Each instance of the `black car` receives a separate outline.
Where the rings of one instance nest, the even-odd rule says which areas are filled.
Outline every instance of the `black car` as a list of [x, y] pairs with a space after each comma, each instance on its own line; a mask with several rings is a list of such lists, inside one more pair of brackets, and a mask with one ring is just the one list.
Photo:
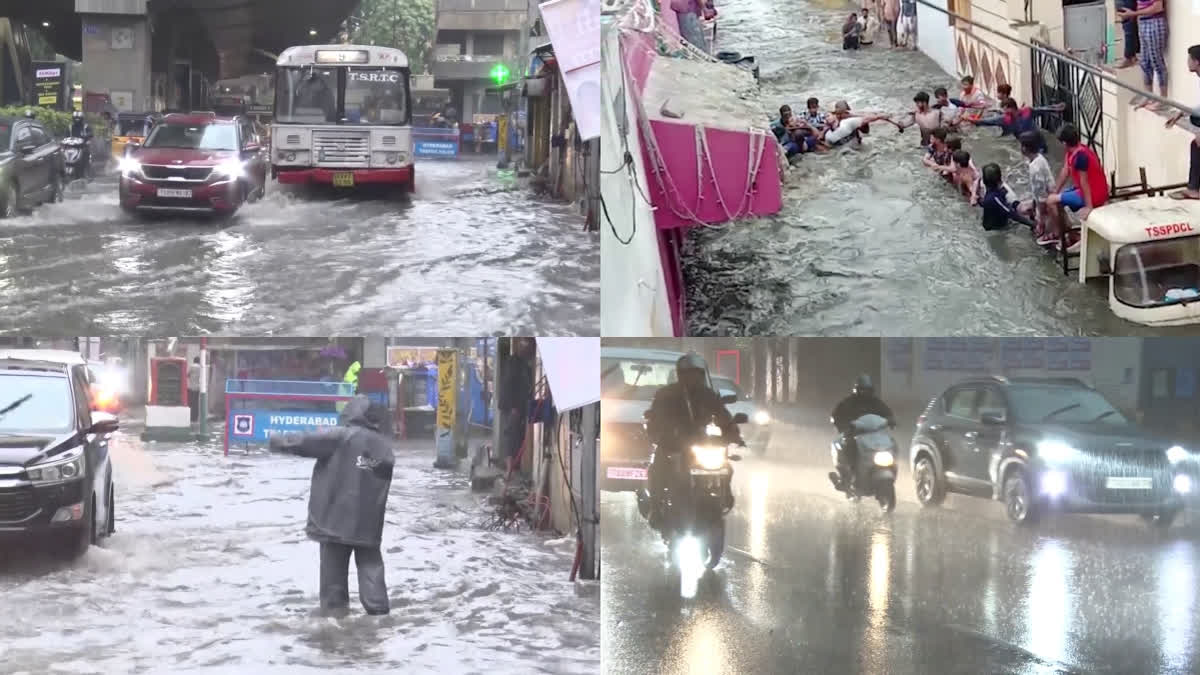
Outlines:
[[0, 218], [14, 217], [19, 211], [30, 209], [40, 203], [61, 201], [63, 180], [63, 154], [60, 147], [51, 134], [39, 121], [23, 118], [0, 118]]
[[109, 437], [119, 426], [113, 415], [91, 411], [89, 375], [84, 359], [72, 352], [32, 350], [0, 350], [0, 542], [49, 538], [64, 555], [73, 558], [82, 555], [91, 544], [115, 531], [113, 473], [109, 453]]
[[1182, 496], [1192, 490], [1192, 477], [1183, 468], [1190, 456], [1188, 451], [1140, 430], [1100, 393], [1075, 379], [1014, 379], [991, 377], [962, 381], [931, 401], [918, 421], [910, 456], [918, 500], [925, 506], [939, 505], [949, 492], [1003, 500], [1009, 519], [1019, 524], [1033, 523], [1045, 511], [1136, 514], [1165, 529], [1183, 508]]

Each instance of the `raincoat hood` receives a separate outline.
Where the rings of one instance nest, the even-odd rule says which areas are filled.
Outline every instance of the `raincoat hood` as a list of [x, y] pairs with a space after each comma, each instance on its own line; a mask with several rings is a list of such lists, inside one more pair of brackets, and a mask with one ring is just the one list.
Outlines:
[[383, 405], [373, 402], [367, 396], [359, 395], [347, 403], [341, 414], [340, 422], [341, 426], [356, 426], [378, 431], [383, 430], [387, 417], [387, 409]]

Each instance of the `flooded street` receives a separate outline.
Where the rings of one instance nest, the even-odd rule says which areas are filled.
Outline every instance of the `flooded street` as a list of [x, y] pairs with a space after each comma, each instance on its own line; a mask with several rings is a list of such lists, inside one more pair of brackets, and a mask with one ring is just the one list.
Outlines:
[[143, 443], [132, 426], [118, 433], [111, 444], [117, 487], [117, 533], [73, 565], [5, 550], [0, 557], [0, 592], [6, 603], [0, 622], [0, 660], [6, 673], [335, 673], [358, 672], [455, 673], [595, 673], [600, 665], [598, 585], [569, 582], [575, 539], [547, 540], [531, 535], [484, 531], [480, 497], [470, 494], [464, 473], [434, 471], [432, 441], [399, 444], [382, 546], [392, 614], [380, 617], [365, 616], [357, 600], [357, 575], [350, 573], [351, 611], [347, 618], [317, 616], [318, 548], [304, 533], [312, 460], [260, 452], [222, 456], [219, 439], [205, 444]]
[[[989, 235], [980, 226], [981, 213], [920, 163], [919, 135], [914, 128], [901, 135], [892, 125], [878, 123], [860, 149], [842, 149], [822, 156], [806, 155], [786, 179], [783, 210], [777, 217], [692, 232], [687, 262], [689, 335], [1135, 335], [1171, 332], [1125, 323], [1110, 312], [1104, 290], [1065, 278], [1052, 255], [1043, 253], [1023, 227]], [[882, 30], [875, 46], [852, 52], [842, 51], [839, 26], [858, 5], [836, 0], [772, 3], [765, 0], [729, 0], [720, 6], [718, 48], [755, 55], [760, 65], [764, 123], [784, 102], [801, 111], [808, 97], [817, 96], [826, 111], [839, 99], [847, 99], [853, 111], [902, 113], [913, 109], [913, 94], [943, 86], [956, 96], [959, 84], [920, 52], [889, 50]], [[997, 128], [966, 128], [965, 143], [978, 167], [996, 161], [1019, 196], [1029, 194], [1025, 163], [1013, 138], [999, 138]], [[1061, 166], [1062, 150], [1054, 147], [1049, 158], [1055, 171]]]
[[493, 159], [465, 159], [454, 162], [422, 161], [417, 167], [417, 192], [409, 199], [345, 199], [285, 191], [272, 182], [264, 201], [244, 207], [230, 223], [166, 219], [138, 221], [119, 210], [114, 176], [100, 179], [83, 190], [74, 185], [66, 201], [0, 224], [0, 305], [6, 308], [0, 331], [41, 335], [188, 334], [231, 331], [241, 334], [382, 334], [402, 324], [409, 334], [469, 334], [481, 327], [513, 333], [546, 335], [597, 334], [599, 309], [599, 248], [595, 235], [583, 232], [583, 220], [572, 206], [534, 200], [510, 175], [498, 175]]
[[[733, 489], [737, 504], [726, 518], [726, 555], [714, 573], [685, 591], [665, 570], [666, 548], [640, 515], [632, 493], [604, 493], [602, 515], [604, 673], [689, 673], [991, 673], [1015, 675], [1086, 673], [1196, 673], [1200, 667], [1200, 521], [1194, 512], [1183, 515], [1167, 532], [1158, 532], [1135, 516], [1056, 515], [1027, 530], [1008, 523], [1001, 503], [952, 495], [941, 508], [924, 509], [916, 502], [911, 475], [903, 469], [896, 485], [900, 505], [888, 516], [871, 500], [851, 504], [826, 479], [831, 432], [816, 409], [801, 423], [778, 423], [766, 456], [751, 456], [736, 466]], [[895, 437], [903, 445], [913, 420], [903, 420]]]

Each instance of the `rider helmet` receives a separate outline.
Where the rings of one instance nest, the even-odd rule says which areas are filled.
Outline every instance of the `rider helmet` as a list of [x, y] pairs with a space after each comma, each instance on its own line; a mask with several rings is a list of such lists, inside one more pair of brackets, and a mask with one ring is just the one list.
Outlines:
[[707, 365], [703, 358], [695, 353], [689, 353], [677, 359], [676, 366], [677, 380], [687, 388], [707, 385]]
[[34, 110], [31, 108], [27, 108], [25, 111], [24, 116], [29, 119], [33, 119], [35, 116]]
[[72, 116], [73, 120], [77, 121], [82, 120], [84, 116], [83, 115], [82, 111], [77, 110], [73, 112]]
[[874, 393], [874, 388], [872, 380], [870, 376], [865, 374], [861, 374], [856, 379], [853, 388], [853, 393], [859, 395], [870, 395]]

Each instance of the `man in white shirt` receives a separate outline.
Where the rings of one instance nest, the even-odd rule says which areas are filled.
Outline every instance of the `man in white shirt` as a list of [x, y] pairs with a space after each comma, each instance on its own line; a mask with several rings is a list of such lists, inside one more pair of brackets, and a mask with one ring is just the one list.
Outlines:
[[860, 33], [860, 46], [869, 46], [873, 44], [876, 36], [880, 27], [880, 21], [872, 14], [868, 8], [864, 6], [859, 17]]

